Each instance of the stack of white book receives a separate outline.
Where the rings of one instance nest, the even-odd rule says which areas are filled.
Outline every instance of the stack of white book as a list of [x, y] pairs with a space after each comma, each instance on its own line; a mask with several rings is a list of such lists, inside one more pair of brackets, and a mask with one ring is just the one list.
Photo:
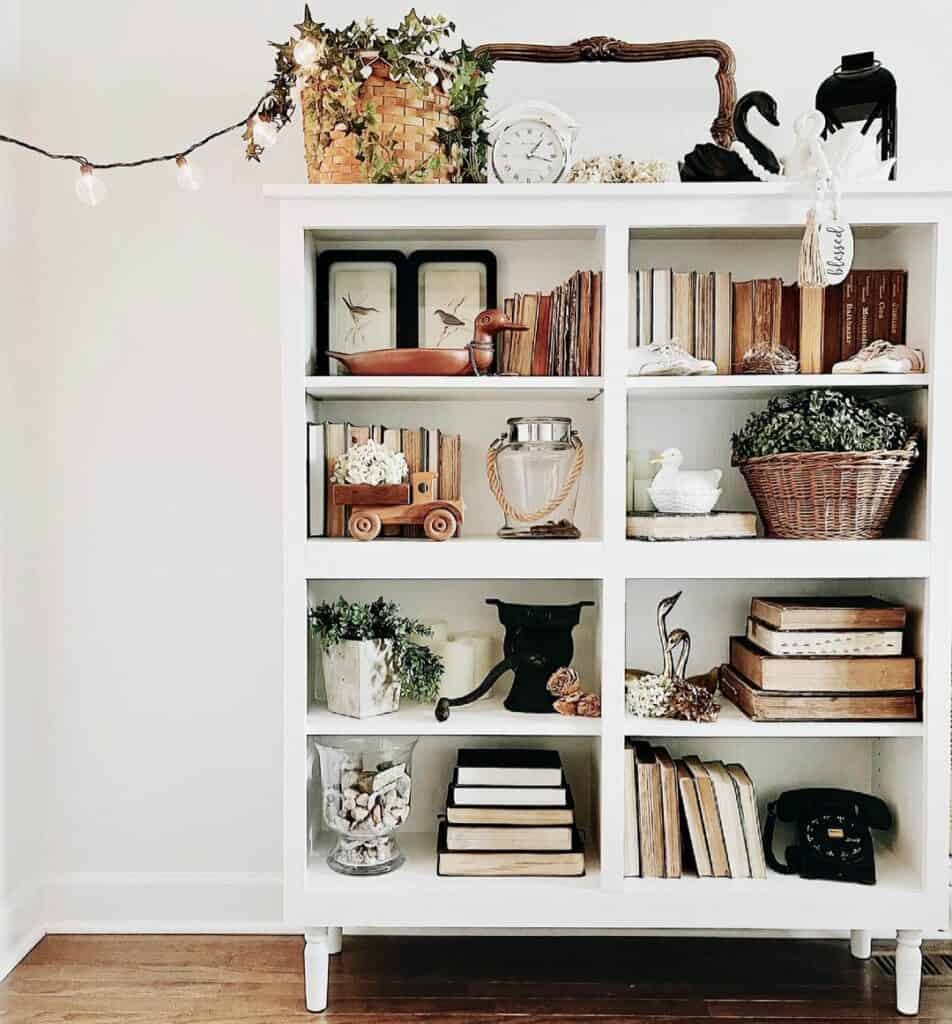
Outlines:
[[576, 876], [584, 874], [584, 854], [581, 838], [575, 826], [574, 806], [558, 751], [531, 749], [463, 749], [458, 752], [457, 766], [447, 796], [446, 818], [439, 831], [437, 866], [439, 875], [490, 876]]

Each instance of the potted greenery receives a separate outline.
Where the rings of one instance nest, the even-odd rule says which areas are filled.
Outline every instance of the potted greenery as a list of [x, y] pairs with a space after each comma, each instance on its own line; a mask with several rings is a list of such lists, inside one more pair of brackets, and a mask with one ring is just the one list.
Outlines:
[[899, 493], [918, 454], [916, 430], [901, 415], [878, 404], [834, 390], [807, 390], [769, 400], [766, 410], [750, 414], [742, 429], [732, 436], [732, 465], [739, 467], [757, 504], [768, 536], [797, 539], [874, 539], [881, 536]]
[[[258, 117], [281, 129], [294, 112], [296, 89], [300, 87], [308, 178], [311, 183], [481, 182], [485, 180], [487, 135], [485, 131], [487, 77], [493, 66], [489, 55], [476, 56], [463, 44], [453, 51], [445, 47], [456, 26], [442, 16], [418, 15], [412, 8], [397, 25], [379, 30], [369, 18], [336, 28], [314, 21], [306, 5], [303, 20], [295, 26], [299, 37], [276, 45], [275, 75]], [[249, 158], [258, 159], [262, 149], [251, 121], [245, 136]]]
[[441, 659], [417, 640], [432, 633], [422, 622], [401, 615], [397, 604], [380, 597], [371, 603], [351, 602], [340, 596], [335, 602], [319, 604], [309, 610], [310, 630], [320, 643], [328, 709], [335, 713], [362, 719], [398, 710], [401, 697], [423, 702], [435, 701], [444, 668]]

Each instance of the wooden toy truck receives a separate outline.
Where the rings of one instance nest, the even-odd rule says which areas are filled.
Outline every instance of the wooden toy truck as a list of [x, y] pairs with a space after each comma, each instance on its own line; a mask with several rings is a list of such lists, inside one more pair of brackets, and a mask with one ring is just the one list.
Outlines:
[[338, 506], [351, 506], [347, 529], [351, 536], [362, 541], [371, 541], [379, 535], [384, 525], [422, 525], [425, 536], [434, 541], [443, 541], [453, 537], [464, 517], [464, 502], [460, 499], [438, 499], [434, 497], [438, 475], [432, 472], [415, 472], [410, 475], [410, 483], [394, 485], [357, 485], [333, 484], [333, 501]]

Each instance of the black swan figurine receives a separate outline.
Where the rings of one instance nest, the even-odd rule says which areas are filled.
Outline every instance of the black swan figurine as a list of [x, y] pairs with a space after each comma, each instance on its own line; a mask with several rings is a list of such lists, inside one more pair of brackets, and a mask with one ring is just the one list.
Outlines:
[[[738, 181], [755, 181], [759, 180], [747, 167], [736, 152], [713, 143], [706, 143], [695, 146], [679, 165], [680, 177], [683, 182]], [[779, 126], [776, 101], [765, 91], [752, 91], [741, 97], [735, 105], [733, 113], [733, 127], [736, 138], [745, 145], [760, 164], [772, 173], [780, 173], [780, 164], [773, 152], [762, 142], [752, 135], [747, 125], [747, 116], [753, 107], [772, 125]]]

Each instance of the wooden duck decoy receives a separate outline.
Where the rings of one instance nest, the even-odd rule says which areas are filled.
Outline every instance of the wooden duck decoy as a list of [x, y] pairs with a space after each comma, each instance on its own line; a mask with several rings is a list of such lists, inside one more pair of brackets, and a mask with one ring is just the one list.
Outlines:
[[[679, 165], [680, 177], [683, 182], [733, 181], [760, 181], [747, 167], [738, 154], [714, 143], [704, 143], [696, 146]], [[733, 125], [736, 138], [746, 146], [758, 163], [773, 173], [780, 173], [780, 162], [772, 151], [761, 141], [753, 136], [747, 124], [747, 118], [751, 109], [755, 109], [772, 125], [779, 126], [776, 101], [765, 91], [753, 91], [738, 99], [733, 112]]]
[[495, 350], [495, 336], [502, 330], [521, 332], [528, 330], [528, 326], [514, 323], [500, 309], [487, 309], [478, 314], [474, 321], [473, 340], [462, 348], [421, 348], [382, 349], [355, 353], [328, 351], [328, 356], [343, 364], [352, 375], [432, 376], [480, 375], [487, 372], [492, 363]]

